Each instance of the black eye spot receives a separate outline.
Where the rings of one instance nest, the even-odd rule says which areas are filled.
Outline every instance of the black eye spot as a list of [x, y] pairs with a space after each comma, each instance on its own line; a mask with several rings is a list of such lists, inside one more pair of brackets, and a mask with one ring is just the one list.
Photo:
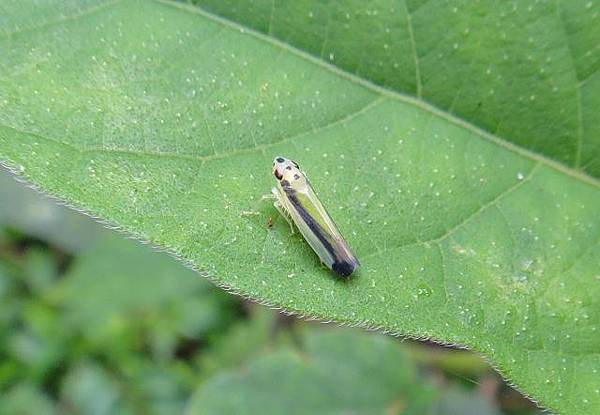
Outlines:
[[294, 174], [294, 179], [297, 180], [301, 177], [297, 174]]
[[291, 170], [291, 166], [287, 166], [286, 169], [287, 170]]
[[284, 159], [280, 157], [276, 159], [277, 162], [282, 163], [284, 162]]

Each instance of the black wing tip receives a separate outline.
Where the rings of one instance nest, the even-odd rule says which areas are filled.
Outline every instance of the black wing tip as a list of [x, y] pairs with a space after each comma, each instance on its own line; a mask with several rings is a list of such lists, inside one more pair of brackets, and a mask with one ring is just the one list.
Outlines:
[[344, 278], [348, 278], [356, 269], [359, 265], [357, 261], [347, 262], [349, 261], [341, 261], [332, 263], [332, 270], [339, 276]]

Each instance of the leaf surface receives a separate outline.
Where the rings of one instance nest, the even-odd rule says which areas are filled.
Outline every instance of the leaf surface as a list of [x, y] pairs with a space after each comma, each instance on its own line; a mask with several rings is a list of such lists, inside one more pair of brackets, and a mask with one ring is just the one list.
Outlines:
[[[93, 2], [58, 2], [36, 17], [30, 13], [28, 2], [7, 3], [0, 31], [0, 159], [43, 190], [176, 254], [224, 286], [259, 301], [318, 318], [382, 328], [405, 335], [468, 346], [488, 357], [505, 377], [546, 406], [567, 413], [592, 413], [600, 409], [599, 309], [600, 242], [600, 183], [571, 166], [572, 143], [548, 153], [530, 145], [516, 146], [514, 137], [494, 135], [447, 111], [365, 81], [371, 78], [348, 74], [282, 42], [191, 7], [168, 3], [139, 1]], [[293, 235], [271, 204], [260, 199], [272, 186], [271, 159], [279, 154], [295, 159], [302, 166], [363, 265], [359, 273], [346, 283], [333, 278], [298, 234]], [[516, 100], [505, 100], [512, 114], [529, 111]], [[559, 127], [546, 133], [549, 141], [563, 136]], [[526, 119], [516, 117], [522, 128], [533, 129]], [[270, 216], [276, 221], [272, 230], [267, 226]], [[596, 77], [593, 64], [589, 82]]]
[[383, 0], [364, 2], [356, 0], [283, 2], [270, 0], [243, 2], [227, 0], [192, 0], [207, 10], [290, 44], [355, 75], [381, 86], [419, 98], [505, 139], [596, 177], [600, 177], [600, 130], [596, 115], [600, 100], [597, 92], [600, 85], [600, 26], [598, 22], [600, 3], [587, 1], [453, 2], [414, 0]]

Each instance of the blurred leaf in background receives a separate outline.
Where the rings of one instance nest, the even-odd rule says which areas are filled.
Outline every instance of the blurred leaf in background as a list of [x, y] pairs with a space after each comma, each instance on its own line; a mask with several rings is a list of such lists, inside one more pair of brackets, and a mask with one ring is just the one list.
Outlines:
[[429, 412], [436, 395], [430, 383], [418, 378], [414, 365], [402, 351], [394, 340], [377, 335], [370, 336], [346, 330], [330, 330], [323, 332], [313, 329], [304, 334], [301, 348], [281, 348], [265, 356], [253, 360], [243, 369], [219, 374], [205, 384], [191, 402], [188, 414], [254, 414], [258, 413], [279, 414], [330, 414], [341, 413], [364, 414], [421, 414]]
[[17, 229], [27, 235], [34, 236], [70, 253], [76, 252], [89, 246], [101, 233], [97, 225], [83, 215], [78, 215], [44, 199], [33, 191], [22, 191], [23, 185], [19, 185], [11, 176], [3, 171], [0, 177], [0, 226], [7, 226], [13, 229]]
[[[109, 232], [85, 217], [58, 206], [14, 181], [10, 175], [0, 171], [0, 402], [0, 414], [197, 414], [251, 413], [452, 414], [537, 414], [533, 405], [504, 384], [485, 362], [472, 353], [411, 341], [402, 343], [379, 334], [305, 323], [227, 295], [167, 255]], [[493, 388], [482, 388], [491, 380]]]

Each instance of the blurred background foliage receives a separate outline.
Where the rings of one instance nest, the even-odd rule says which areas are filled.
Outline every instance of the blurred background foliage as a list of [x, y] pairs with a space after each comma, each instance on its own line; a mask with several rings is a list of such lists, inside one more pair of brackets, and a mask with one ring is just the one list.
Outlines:
[[227, 294], [168, 256], [101, 227], [85, 216], [61, 207], [19, 184], [5, 171], [0, 170], [0, 414], [245, 414], [538, 414], [534, 405], [512, 389], [477, 355], [424, 342], [405, 341], [376, 333], [297, 320]]

